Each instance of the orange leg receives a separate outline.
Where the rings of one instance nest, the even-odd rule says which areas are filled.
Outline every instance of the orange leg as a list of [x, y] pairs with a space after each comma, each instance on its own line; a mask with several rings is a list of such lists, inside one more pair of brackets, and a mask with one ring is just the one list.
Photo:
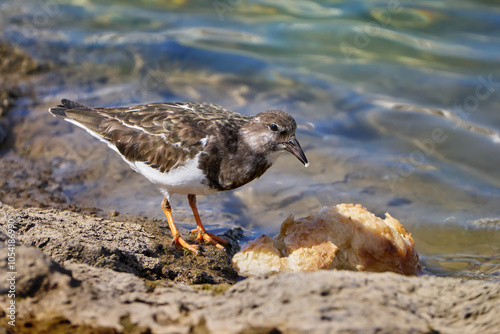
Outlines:
[[187, 249], [196, 254], [200, 253], [196, 246], [191, 245], [181, 238], [177, 229], [174, 223], [173, 218], [171, 211], [171, 207], [169, 202], [165, 196], [163, 200], [161, 203], [161, 207], [166, 216], [173, 238], [173, 243]]
[[224, 248], [223, 245], [225, 246], [229, 245], [227, 241], [213, 234], [206, 231], [202, 223], [197, 209], [196, 202], [196, 195], [190, 193], [188, 196], [189, 203], [192, 209], [197, 225], [197, 229], [192, 230], [191, 233], [198, 232], [197, 240], [200, 244], [203, 240], [204, 241], [208, 242], [216, 246], [217, 248], [222, 249]]

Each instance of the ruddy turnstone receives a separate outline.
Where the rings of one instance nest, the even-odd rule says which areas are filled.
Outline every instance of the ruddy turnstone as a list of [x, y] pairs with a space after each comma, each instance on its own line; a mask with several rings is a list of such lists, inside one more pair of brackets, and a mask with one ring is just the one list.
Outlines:
[[225, 240], [206, 231], [201, 221], [196, 204], [196, 195], [204, 195], [238, 188], [259, 177], [273, 164], [281, 153], [287, 151], [293, 154], [307, 167], [308, 161], [295, 136], [296, 123], [292, 116], [281, 110], [268, 110], [253, 116], [243, 115], [210, 103], [156, 103], [120, 108], [92, 108], [63, 98], [62, 104], [49, 109], [50, 114], [81, 127], [116, 151], [132, 169], [143, 175], [162, 190], [164, 198], [161, 204], [173, 236], [173, 242], [198, 254], [198, 248], [182, 239], [174, 223], [169, 198], [173, 193], [186, 194], [198, 227], [191, 232], [197, 232], [197, 242], [209, 242], [220, 248], [228, 244]]

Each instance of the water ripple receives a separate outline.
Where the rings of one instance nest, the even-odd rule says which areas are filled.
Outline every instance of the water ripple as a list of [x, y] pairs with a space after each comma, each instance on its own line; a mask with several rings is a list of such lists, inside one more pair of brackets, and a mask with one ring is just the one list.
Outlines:
[[420, 113], [439, 117], [449, 121], [456, 127], [478, 134], [487, 138], [494, 143], [500, 144], [500, 131], [493, 128], [487, 127], [465, 120], [452, 111], [450, 110], [434, 108], [429, 108], [418, 106], [383, 100], [373, 100], [372, 103], [386, 109], [399, 110], [397, 111]]

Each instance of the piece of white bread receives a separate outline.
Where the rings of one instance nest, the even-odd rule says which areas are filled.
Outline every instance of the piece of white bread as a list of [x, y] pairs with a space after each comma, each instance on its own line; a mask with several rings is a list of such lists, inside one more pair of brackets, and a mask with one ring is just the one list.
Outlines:
[[253, 276], [281, 272], [315, 271], [321, 269], [342, 269], [379, 272], [390, 271], [407, 275], [417, 275], [423, 271], [414, 244], [411, 234], [406, 231], [402, 224], [387, 213], [385, 219], [380, 219], [360, 205], [346, 204], [340, 204], [333, 207], [323, 208], [318, 214], [295, 220], [291, 214], [282, 224], [280, 234], [274, 238], [264, 235], [252, 241], [233, 257], [232, 263], [241, 276]]

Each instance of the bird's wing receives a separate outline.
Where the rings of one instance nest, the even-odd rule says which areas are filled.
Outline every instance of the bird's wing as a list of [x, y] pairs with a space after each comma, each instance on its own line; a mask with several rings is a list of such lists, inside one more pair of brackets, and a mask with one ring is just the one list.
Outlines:
[[52, 114], [58, 117], [63, 118], [89, 131], [90, 133], [116, 147], [120, 154], [132, 162], [136, 161], [143, 162], [162, 172], [168, 171], [174, 166], [194, 157], [203, 150], [209, 137], [221, 126], [227, 126], [226, 121], [228, 113], [244, 122], [249, 117], [235, 113], [214, 105], [202, 103], [159, 103], [123, 108], [92, 108], [67, 100], [62, 100], [62, 105], [49, 109]]

